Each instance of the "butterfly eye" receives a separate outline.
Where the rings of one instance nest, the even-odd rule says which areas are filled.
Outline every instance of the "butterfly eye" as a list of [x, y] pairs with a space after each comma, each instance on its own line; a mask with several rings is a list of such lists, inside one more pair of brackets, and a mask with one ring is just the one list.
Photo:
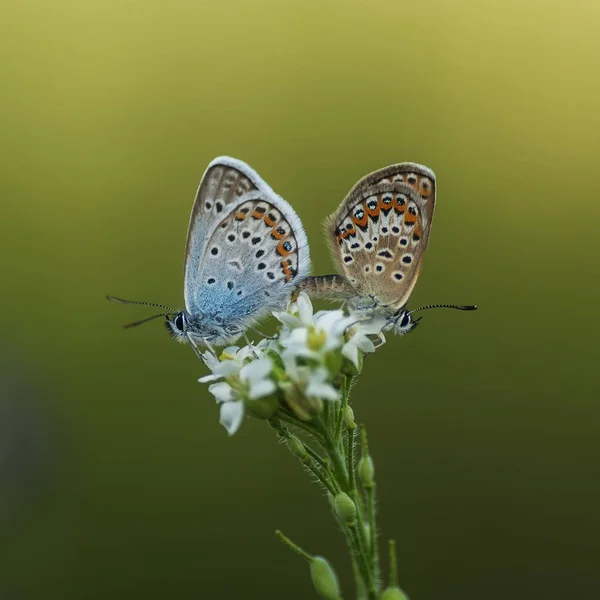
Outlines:
[[410, 323], [411, 319], [410, 314], [407, 312], [405, 312], [400, 322], [400, 326], [403, 328], [407, 327]]
[[179, 331], [183, 332], [184, 328], [184, 320], [182, 314], [179, 314], [174, 321], [175, 326]]

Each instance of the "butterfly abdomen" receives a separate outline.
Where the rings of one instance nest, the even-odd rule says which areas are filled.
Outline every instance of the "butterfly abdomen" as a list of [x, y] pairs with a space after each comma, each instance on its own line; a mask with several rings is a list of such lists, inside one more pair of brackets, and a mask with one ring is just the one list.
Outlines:
[[345, 277], [337, 274], [317, 276], [306, 277], [295, 290], [293, 298], [295, 299], [300, 291], [303, 291], [313, 298], [331, 300], [346, 300], [355, 295], [355, 290]]

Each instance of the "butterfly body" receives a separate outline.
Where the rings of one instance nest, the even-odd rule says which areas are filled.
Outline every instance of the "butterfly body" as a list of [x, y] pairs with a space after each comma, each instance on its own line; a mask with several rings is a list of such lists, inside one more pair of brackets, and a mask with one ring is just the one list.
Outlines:
[[429, 240], [436, 199], [436, 178], [432, 170], [416, 163], [406, 162], [388, 166], [367, 175], [357, 182], [337, 209], [325, 222], [325, 232], [332, 256], [341, 274], [307, 278], [300, 287], [312, 296], [336, 300], [343, 300], [355, 311], [373, 317], [384, 317], [386, 321], [383, 331], [392, 331], [401, 336], [413, 330], [418, 323], [406, 308], [407, 301], [416, 283]]
[[196, 351], [196, 345], [219, 346], [231, 343], [273, 310], [282, 308], [290, 297], [292, 290], [310, 273], [310, 257], [307, 239], [299, 217], [288, 203], [271, 189], [254, 170], [242, 161], [228, 157], [218, 157], [208, 165], [197, 191], [190, 219], [185, 254], [184, 287], [185, 310], [166, 313], [166, 327], [176, 340], [191, 343]]

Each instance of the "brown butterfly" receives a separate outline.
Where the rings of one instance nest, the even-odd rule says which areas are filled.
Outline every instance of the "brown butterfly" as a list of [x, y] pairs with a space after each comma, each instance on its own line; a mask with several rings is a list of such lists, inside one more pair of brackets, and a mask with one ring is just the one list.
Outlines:
[[354, 310], [387, 319], [382, 331], [392, 331], [399, 335], [405, 335], [414, 329], [420, 319], [412, 319], [412, 313], [429, 308], [454, 308], [462, 310], [475, 310], [477, 306], [431, 305], [408, 311], [405, 307], [417, 280], [429, 240], [436, 198], [436, 178], [432, 170], [419, 164], [406, 162], [385, 167], [367, 175], [357, 182], [337, 209], [325, 222], [326, 237], [334, 260], [341, 274], [309, 277], [299, 287], [313, 297], [345, 301]]

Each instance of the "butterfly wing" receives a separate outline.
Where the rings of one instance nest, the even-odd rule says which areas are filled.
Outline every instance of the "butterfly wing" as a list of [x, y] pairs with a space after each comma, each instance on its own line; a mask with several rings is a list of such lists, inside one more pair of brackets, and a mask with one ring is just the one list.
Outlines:
[[229, 328], [242, 330], [275, 308], [281, 307], [288, 299], [293, 289], [310, 271], [310, 259], [307, 238], [299, 218], [291, 206], [279, 196], [244, 162], [226, 157], [220, 157], [211, 162], [200, 184], [192, 212], [186, 250], [185, 287], [186, 308], [191, 315], [203, 314], [206, 323], [217, 322], [227, 324]]
[[405, 304], [416, 282], [428, 242], [435, 203], [436, 185], [434, 172], [426, 167], [413, 163], [401, 163], [377, 170], [358, 181], [334, 213], [326, 220], [325, 227], [332, 255], [341, 272], [366, 304], [401, 307]]

